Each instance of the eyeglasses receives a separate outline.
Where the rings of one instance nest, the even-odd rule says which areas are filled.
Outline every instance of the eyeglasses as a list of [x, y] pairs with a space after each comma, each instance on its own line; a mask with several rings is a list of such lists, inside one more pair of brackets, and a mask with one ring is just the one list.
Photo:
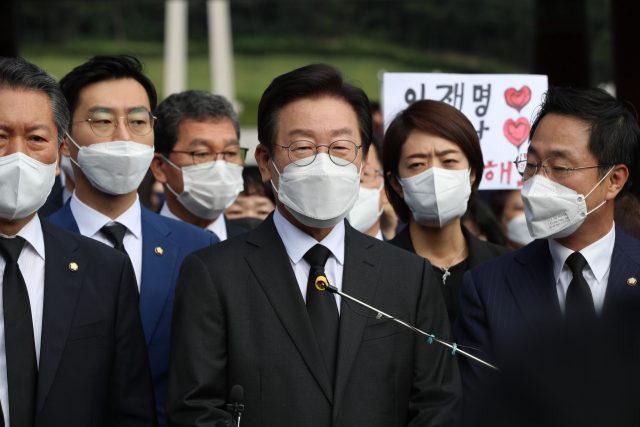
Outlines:
[[542, 163], [542, 165], [538, 165], [534, 157], [527, 158], [527, 153], [523, 153], [518, 156], [514, 162], [518, 173], [522, 176], [525, 181], [536, 175], [541, 168], [544, 170], [545, 177], [555, 182], [560, 183], [564, 182], [568, 176], [570, 171], [602, 167], [606, 167], [602, 165], [589, 166], [585, 167], [569, 168], [568, 165], [564, 159], [556, 157], [549, 158]]
[[170, 153], [178, 153], [191, 155], [192, 159], [193, 165], [203, 168], [212, 167], [219, 155], [222, 155], [222, 160], [231, 163], [239, 163], [244, 164], [248, 150], [248, 148], [238, 147], [232, 147], [223, 152], [215, 152], [207, 149], [192, 151], [170, 151]]
[[328, 147], [328, 153], [332, 162], [340, 166], [345, 166], [351, 163], [356, 159], [358, 151], [363, 145], [357, 146], [354, 142], [346, 140], [338, 140], [333, 142], [329, 145], [324, 145], [316, 146], [313, 142], [304, 140], [299, 140], [292, 143], [288, 146], [276, 145], [288, 151], [288, 156], [291, 162], [299, 166], [306, 166], [312, 163], [317, 156], [319, 147]]
[[102, 137], [108, 137], [114, 134], [118, 126], [118, 118], [125, 118], [127, 127], [136, 135], [140, 136], [144, 136], [150, 133], [153, 128], [156, 117], [151, 114], [147, 109], [135, 109], [130, 112], [127, 117], [117, 117], [111, 110], [102, 109], [94, 112], [89, 119], [70, 123], [75, 124], [85, 122], [89, 122], [91, 128], [95, 135]]
[[364, 169], [361, 178], [361, 183], [366, 184], [370, 184], [375, 182], [381, 185], [383, 176], [383, 172], [374, 168], [368, 164]]

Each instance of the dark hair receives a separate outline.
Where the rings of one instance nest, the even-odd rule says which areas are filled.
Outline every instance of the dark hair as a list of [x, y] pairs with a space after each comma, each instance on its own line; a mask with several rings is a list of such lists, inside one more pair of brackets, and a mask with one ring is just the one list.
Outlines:
[[271, 156], [279, 124], [279, 114], [282, 108], [295, 101], [306, 98], [319, 98], [325, 96], [343, 99], [352, 106], [358, 118], [360, 135], [365, 155], [368, 151], [372, 136], [371, 112], [368, 98], [363, 90], [345, 81], [341, 72], [334, 67], [327, 64], [318, 63], [299, 68], [275, 78], [263, 94], [258, 107], [258, 138], [261, 144], [265, 145]]
[[270, 199], [275, 205], [276, 203], [275, 197], [270, 183], [264, 183], [258, 166], [245, 166], [242, 173], [244, 184], [244, 190], [243, 188], [244, 195], [248, 196], [256, 194]]
[[640, 203], [637, 197], [630, 193], [628, 193], [621, 198], [615, 200], [614, 219], [616, 225], [622, 229], [622, 230], [636, 239], [640, 240]]
[[144, 67], [141, 61], [134, 57], [129, 55], [99, 55], [93, 57], [83, 64], [76, 67], [64, 77], [60, 81], [60, 86], [69, 104], [72, 117], [79, 102], [79, 95], [81, 90], [85, 87], [93, 83], [109, 80], [115, 80], [131, 78], [139, 82], [144, 88], [148, 96], [152, 114], [157, 106], [157, 94], [154, 86], [150, 79], [143, 74]]
[[590, 135], [589, 150], [603, 167], [598, 168], [601, 177], [614, 165], [623, 164], [629, 169], [629, 179], [617, 197], [621, 197], [627, 191], [631, 191], [635, 194], [639, 195], [640, 186], [635, 181], [640, 165], [640, 149], [639, 145], [640, 129], [636, 120], [628, 110], [617, 100], [603, 89], [589, 88], [563, 88], [551, 86], [545, 94], [544, 98], [531, 127], [530, 134], [531, 141], [541, 120], [548, 114], [556, 114], [571, 117], [585, 122], [589, 125]]
[[487, 204], [479, 198], [476, 198], [473, 202], [469, 204], [468, 208], [462, 218], [462, 221], [470, 220], [476, 223], [481, 234], [485, 236], [489, 242], [503, 246], [507, 246], [507, 240], [500, 226], [498, 221]]
[[218, 122], [228, 118], [234, 126], [238, 140], [240, 136], [240, 127], [238, 117], [231, 104], [225, 97], [200, 90], [188, 90], [168, 97], [154, 110], [157, 120], [154, 128], [155, 132], [155, 151], [167, 154], [172, 150], [179, 138], [179, 124], [188, 119], [201, 122], [211, 120]]
[[470, 202], [475, 198], [483, 174], [484, 162], [477, 133], [473, 126], [466, 116], [454, 107], [443, 102], [431, 100], [422, 100], [414, 103], [395, 117], [389, 126], [384, 136], [382, 157], [384, 172], [385, 187], [391, 204], [402, 222], [409, 223], [410, 210], [404, 200], [393, 188], [387, 176], [388, 172], [398, 178], [399, 164], [403, 146], [411, 132], [417, 129], [435, 136], [443, 138], [458, 145], [467, 158], [475, 175]]
[[21, 58], [16, 58], [0, 57], [0, 88], [4, 88], [14, 90], [26, 90], [43, 91], [50, 99], [54, 122], [57, 128], [58, 144], [62, 143], [67, 126], [71, 119], [68, 104], [58, 84], [54, 78], [37, 66]]

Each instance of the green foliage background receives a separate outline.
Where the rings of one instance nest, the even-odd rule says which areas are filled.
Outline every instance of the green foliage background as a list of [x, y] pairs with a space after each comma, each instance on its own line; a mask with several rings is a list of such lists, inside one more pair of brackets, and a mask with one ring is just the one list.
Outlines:
[[[231, 7], [234, 44], [237, 97], [245, 106], [241, 119], [244, 125], [255, 124], [257, 104], [263, 91], [274, 77], [299, 66], [320, 61], [336, 64], [350, 79], [358, 81], [372, 99], [379, 99], [377, 73], [381, 69], [389, 71], [419, 71], [516, 73], [529, 71], [532, 51], [533, 0], [232, 0]], [[18, 26], [21, 54], [59, 78], [94, 54], [115, 53], [135, 54], [146, 63], [148, 72], [162, 96], [164, 1], [50, 1], [20, 0], [18, 4]], [[609, 19], [609, 0], [588, 0], [593, 84], [610, 81], [612, 76]], [[189, 42], [188, 87], [209, 90], [209, 67], [207, 57], [206, 2], [191, 0], [189, 4]]]

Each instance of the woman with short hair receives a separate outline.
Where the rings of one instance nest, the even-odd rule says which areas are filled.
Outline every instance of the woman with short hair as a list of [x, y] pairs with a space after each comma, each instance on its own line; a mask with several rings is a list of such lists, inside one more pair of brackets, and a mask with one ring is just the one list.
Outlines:
[[432, 264], [446, 303], [452, 327], [458, 312], [458, 296], [464, 272], [486, 261], [506, 253], [510, 249], [479, 240], [463, 226], [460, 219], [466, 211], [469, 202], [476, 194], [483, 172], [484, 164], [478, 136], [472, 124], [459, 110], [445, 103], [431, 100], [425, 100], [414, 103], [395, 117], [385, 134], [383, 150], [385, 181], [389, 199], [402, 222], [409, 223], [390, 243], [428, 259]]

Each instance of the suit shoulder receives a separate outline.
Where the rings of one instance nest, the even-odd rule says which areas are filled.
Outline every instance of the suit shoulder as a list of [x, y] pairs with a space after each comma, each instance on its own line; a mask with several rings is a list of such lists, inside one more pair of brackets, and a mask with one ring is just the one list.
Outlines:
[[[469, 270], [475, 280], [485, 274], [500, 274], [500, 272], [505, 272], [512, 264], [516, 262], [515, 257], [522, 249], [514, 251], [508, 248], [504, 248], [497, 245], [493, 245], [498, 249], [502, 249], [502, 253], [497, 253], [494, 258], [484, 262]], [[492, 245], [494, 244], [488, 243]]]
[[483, 242], [485, 247], [494, 257], [498, 257], [507, 253], [512, 252], [512, 249], [505, 246], [503, 246], [490, 242]]
[[73, 246], [77, 246], [80, 252], [92, 258], [99, 258], [102, 263], [112, 260], [119, 264], [126, 260], [127, 256], [103, 243], [75, 232], [69, 231], [51, 223], [43, 224], [43, 233], [47, 234], [61, 244], [73, 249]]
[[422, 265], [425, 261], [430, 262], [422, 257], [399, 246], [382, 241], [368, 235], [364, 235], [360, 237], [366, 240], [364, 241], [372, 245], [381, 256], [382, 260], [386, 263], [396, 263], [401, 262], [405, 265], [412, 262], [418, 264], [422, 269]]
[[188, 223], [159, 215], [160, 214], [153, 213], [156, 219], [160, 221], [172, 231], [172, 238], [175, 238], [176, 240], [188, 242], [195, 245], [201, 244], [203, 246], [208, 246], [212, 235], [212, 233]]

